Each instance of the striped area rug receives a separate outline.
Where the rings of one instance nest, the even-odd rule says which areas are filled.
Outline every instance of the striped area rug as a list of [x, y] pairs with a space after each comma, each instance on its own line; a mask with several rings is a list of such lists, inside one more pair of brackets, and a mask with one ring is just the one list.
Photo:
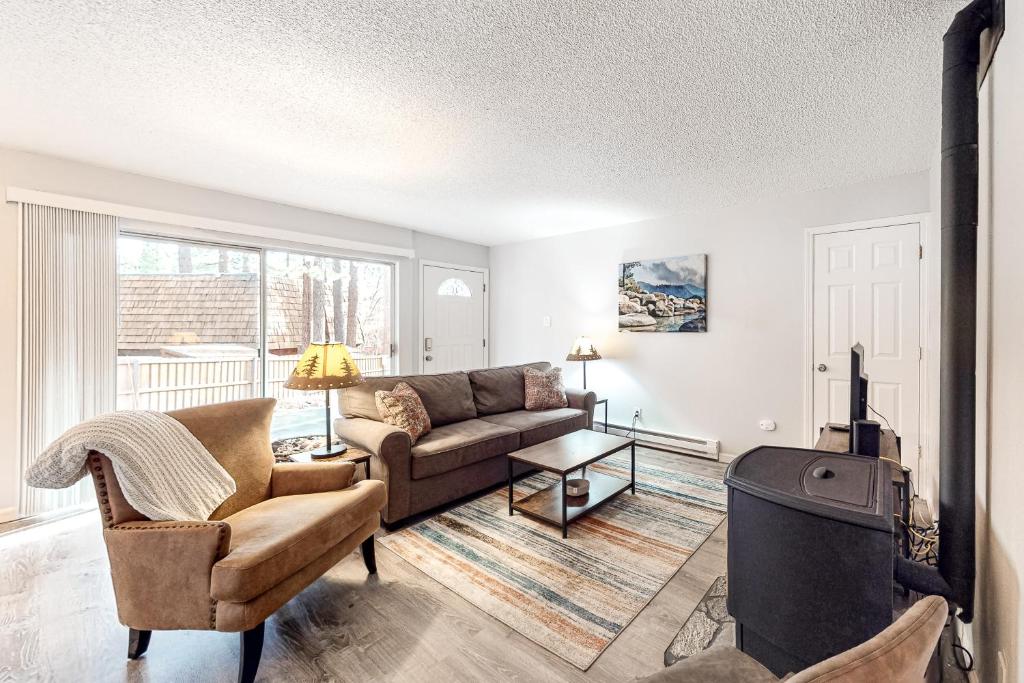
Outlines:
[[[630, 623], [724, 519], [726, 506], [725, 486], [717, 479], [649, 465], [637, 454], [637, 495], [627, 492], [569, 525], [569, 538], [562, 540], [560, 529], [517, 513], [512, 518], [507, 515], [507, 489], [502, 488], [420, 523], [378, 539], [384, 545], [446, 587], [505, 624], [579, 668], [586, 670], [625, 627]], [[629, 480], [629, 457], [612, 456], [590, 467], [595, 471]], [[515, 498], [520, 498], [557, 480], [543, 472], [516, 483]]]

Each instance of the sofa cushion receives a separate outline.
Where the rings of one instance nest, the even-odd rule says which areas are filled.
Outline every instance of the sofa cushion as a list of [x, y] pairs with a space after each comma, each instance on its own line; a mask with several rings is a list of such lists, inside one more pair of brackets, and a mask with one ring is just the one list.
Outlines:
[[469, 371], [468, 375], [472, 388], [476, 408], [479, 415], [488, 415], [518, 410], [522, 410], [525, 406], [524, 368], [528, 367], [544, 371], [551, 367], [550, 363], [538, 362], [525, 365], [508, 366]]
[[524, 369], [525, 398], [525, 409], [530, 410], [543, 410], [566, 407], [568, 403], [562, 379], [561, 368], [556, 367], [545, 371], [536, 370], [531, 368]]
[[420, 396], [429, 414], [432, 426], [440, 426], [475, 418], [477, 414], [470, 382], [465, 371], [445, 374], [408, 376], [404, 379]]
[[480, 419], [499, 425], [517, 430], [520, 434], [519, 448], [525, 448], [587, 427], [588, 417], [586, 411], [570, 408], [559, 408], [545, 411], [534, 411], [520, 410], [497, 415], [484, 416]]
[[443, 426], [435, 429], [421, 439], [411, 450], [411, 478], [415, 480], [427, 478], [519, 449], [519, 434], [516, 429], [477, 419], [472, 419]]
[[342, 416], [350, 418], [357, 417], [369, 419], [379, 422], [383, 421], [376, 406], [375, 393], [379, 391], [393, 391], [398, 383], [404, 381], [405, 377], [397, 376], [387, 377], [364, 377], [364, 383], [338, 390], [339, 403]]
[[378, 513], [384, 505], [386, 496], [384, 483], [368, 479], [341, 491], [283, 496], [263, 501], [225, 518], [231, 529], [229, 553], [212, 568], [210, 594], [214, 599], [232, 602], [245, 602], [262, 594], [318, 558]]
[[375, 398], [379, 414], [384, 422], [398, 427], [409, 434], [413, 445], [424, 434], [428, 433], [432, 427], [429, 416], [418, 394], [406, 382], [399, 382], [393, 391], [379, 390], [375, 392]]
[[367, 378], [362, 384], [338, 390], [344, 417], [360, 417], [382, 421], [376, 405], [375, 391], [393, 391], [399, 382], [405, 382], [415, 390], [426, 408], [432, 426], [436, 427], [463, 420], [476, 418], [477, 414], [471, 386], [467, 374], [462, 372], [433, 375], [420, 375]]

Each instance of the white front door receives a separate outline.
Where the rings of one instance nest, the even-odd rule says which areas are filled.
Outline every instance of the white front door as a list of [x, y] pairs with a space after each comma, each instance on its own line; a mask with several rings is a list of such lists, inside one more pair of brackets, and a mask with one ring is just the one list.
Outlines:
[[424, 373], [438, 373], [486, 367], [485, 282], [483, 272], [441, 266], [423, 265], [422, 291], [423, 337], [421, 349], [421, 368]]
[[815, 435], [828, 422], [849, 423], [850, 347], [859, 341], [865, 349], [864, 369], [869, 378], [867, 417], [880, 423], [884, 429], [889, 425], [902, 437], [902, 452], [907, 463], [917, 454], [920, 442], [919, 425], [920, 397], [920, 224], [912, 223], [891, 226], [814, 235], [813, 318], [813, 405]]

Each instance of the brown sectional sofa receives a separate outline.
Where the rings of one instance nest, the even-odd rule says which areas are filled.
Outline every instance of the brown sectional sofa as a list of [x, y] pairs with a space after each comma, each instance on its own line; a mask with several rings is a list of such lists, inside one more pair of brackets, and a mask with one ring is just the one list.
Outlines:
[[[335, 430], [342, 440], [370, 452], [372, 477], [384, 481], [389, 496], [382, 515], [389, 526], [408, 517], [500, 483], [507, 477], [506, 453], [592, 426], [596, 394], [567, 388], [568, 407], [543, 411], [525, 411], [523, 368], [549, 369], [550, 363], [539, 363], [442, 374], [367, 378], [363, 384], [339, 390], [342, 418], [335, 420]], [[380, 420], [373, 392], [392, 389], [402, 380], [418, 392], [431, 420], [432, 429], [413, 446], [407, 433]], [[527, 471], [517, 465], [516, 473]]]

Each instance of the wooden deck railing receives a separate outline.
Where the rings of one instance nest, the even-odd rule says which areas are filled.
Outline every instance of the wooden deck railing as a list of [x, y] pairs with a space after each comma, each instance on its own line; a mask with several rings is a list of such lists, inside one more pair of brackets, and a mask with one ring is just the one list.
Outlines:
[[[117, 409], [157, 410], [163, 411], [260, 396], [259, 358], [227, 356], [209, 359], [119, 356], [117, 366]], [[282, 399], [293, 393], [283, 386], [299, 358], [295, 357], [272, 357], [267, 360], [266, 396]], [[385, 374], [385, 356], [353, 356], [363, 376], [377, 376]]]

